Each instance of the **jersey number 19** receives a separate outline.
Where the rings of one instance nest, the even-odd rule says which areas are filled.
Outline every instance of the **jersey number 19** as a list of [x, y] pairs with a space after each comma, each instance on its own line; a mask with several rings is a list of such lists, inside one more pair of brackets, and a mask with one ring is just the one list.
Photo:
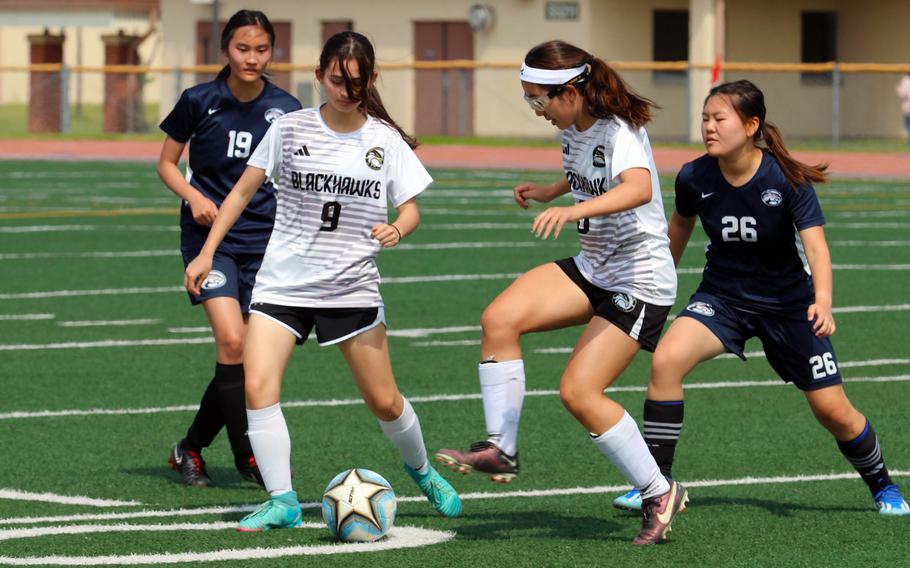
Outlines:
[[244, 158], [249, 157], [253, 138], [251, 133], [246, 131], [239, 131], [231, 130], [229, 133], [229, 140], [227, 152], [227, 157], [232, 158]]

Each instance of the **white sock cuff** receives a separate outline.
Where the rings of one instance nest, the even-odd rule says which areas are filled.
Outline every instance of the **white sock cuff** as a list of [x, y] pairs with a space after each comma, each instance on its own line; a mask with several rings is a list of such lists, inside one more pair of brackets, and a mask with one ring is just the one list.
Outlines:
[[391, 421], [378, 420], [383, 432], [388, 435], [401, 433], [412, 427], [417, 420], [417, 415], [407, 398], [402, 397], [403, 401], [403, 411], [399, 417]]
[[480, 384], [483, 386], [490, 386], [507, 383], [513, 380], [519, 380], [524, 382], [525, 378], [523, 360], [519, 359], [509, 361], [479, 364], [478, 369]]
[[615, 425], [605, 432], [596, 437], [592, 437], [592, 441], [597, 442], [608, 443], [619, 440], [625, 440], [637, 435], [641, 435], [636, 422], [626, 410], [622, 418]]
[[251, 426], [255, 423], [261, 423], [270, 420], [275, 417], [282, 415], [281, 406], [279, 402], [274, 405], [260, 409], [247, 409], [248, 426]]

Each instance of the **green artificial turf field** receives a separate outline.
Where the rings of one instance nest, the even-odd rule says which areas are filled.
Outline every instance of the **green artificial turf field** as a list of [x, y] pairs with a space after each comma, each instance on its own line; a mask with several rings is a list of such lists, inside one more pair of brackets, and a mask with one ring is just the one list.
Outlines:
[[[443, 471], [464, 496], [464, 516], [453, 521], [437, 517], [402, 469], [398, 457], [361, 401], [338, 350], [308, 343], [294, 354], [281, 393], [292, 440], [296, 490], [306, 504], [303, 529], [241, 535], [230, 527], [266, 494], [235, 473], [225, 435], [204, 453], [217, 489], [186, 488], [166, 465], [167, 451], [184, 433], [213, 369], [214, 348], [203, 311], [191, 308], [183, 289], [175, 197], [160, 183], [151, 164], [0, 161], [0, 565], [58, 561], [78, 565], [167, 562], [197, 566], [492, 566], [892, 566], [907, 563], [910, 518], [882, 518], [873, 510], [867, 489], [811, 414], [800, 392], [778, 381], [753, 340], [747, 364], [726, 356], [700, 366], [687, 380], [686, 420], [673, 474], [689, 486], [691, 501], [665, 544], [638, 550], [630, 545], [640, 521], [609, 506], [626, 484], [560, 404], [557, 392], [560, 374], [579, 328], [528, 336], [523, 342], [528, 388], [520, 437], [522, 474], [508, 487]], [[477, 373], [480, 312], [516, 275], [540, 263], [576, 253], [577, 237], [569, 230], [556, 242], [534, 240], [528, 228], [535, 211], [524, 212], [512, 203], [510, 188], [521, 179], [552, 180], [560, 173], [434, 171], [436, 182], [421, 198], [422, 227], [399, 247], [379, 255], [392, 358], [399, 386], [419, 413], [428, 448], [463, 447], [485, 436]], [[875, 424], [889, 468], [907, 492], [910, 461], [907, 418], [910, 311], [910, 191], [904, 183], [838, 180], [819, 188], [835, 270], [835, 347], [851, 401]], [[380, 545], [334, 545], [316, 507], [326, 483], [339, 471], [356, 466], [376, 470], [390, 481], [399, 497], [398, 527], [414, 529]], [[642, 352], [610, 394], [640, 420], [650, 356]], [[698, 283], [705, 237], [698, 227], [680, 267], [678, 311]], [[663, 179], [665, 207], [672, 211], [672, 179]]]

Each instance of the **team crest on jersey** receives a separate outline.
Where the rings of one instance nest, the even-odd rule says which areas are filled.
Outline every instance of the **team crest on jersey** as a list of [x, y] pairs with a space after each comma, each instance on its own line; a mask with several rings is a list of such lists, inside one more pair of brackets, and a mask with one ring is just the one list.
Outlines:
[[227, 283], [227, 279], [224, 273], [216, 270], [211, 270], [201, 286], [202, 289], [207, 290], [216, 289], [222, 287]]
[[770, 207], [774, 207], [778, 206], [782, 203], [783, 199], [781, 194], [778, 190], [774, 189], [768, 189], [763, 191], [761, 195], [761, 199], [764, 204]]
[[624, 293], [616, 293], [612, 296], [611, 300], [614, 306], [621, 311], [628, 313], [635, 309], [638, 301], [633, 297]]
[[697, 301], [690, 304], [686, 307], [686, 310], [708, 317], [712, 317], [715, 313], [714, 308], [709, 304], [701, 301]]
[[366, 152], [365, 159], [367, 166], [374, 170], [380, 170], [384, 162], [384, 148], [376, 146], [371, 148]]
[[264, 118], [268, 123], [272, 123], [280, 117], [285, 114], [285, 111], [279, 108], [274, 107], [266, 110], [264, 114]]
[[592, 156], [592, 162], [595, 167], [605, 167], [605, 162], [604, 145], [599, 145], [594, 148]]

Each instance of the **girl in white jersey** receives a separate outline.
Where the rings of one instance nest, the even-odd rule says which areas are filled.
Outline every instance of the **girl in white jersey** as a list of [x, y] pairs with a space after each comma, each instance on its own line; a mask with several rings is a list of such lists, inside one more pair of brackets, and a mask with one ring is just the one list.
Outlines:
[[[419, 225], [416, 197], [433, 181], [411, 150], [417, 144], [390, 119], [374, 86], [376, 78], [374, 50], [365, 36], [352, 32], [342, 32], [329, 38], [323, 49], [315, 76], [325, 90], [326, 104], [287, 114], [275, 122], [252, 156], [246, 170], [225, 201], [199, 256], [186, 268], [185, 287], [195, 293], [211, 268], [212, 253], [258, 186], [267, 178], [273, 178], [279, 201], [275, 224], [253, 292], [244, 363], [249, 437], [270, 500], [239, 522], [238, 531], [255, 531], [301, 526], [301, 507], [291, 485], [289, 433], [278, 401], [283, 374], [295, 344], [302, 344], [315, 326], [319, 345], [338, 344], [367, 405], [378, 420], [383, 431], [401, 453], [407, 471], [440, 514], [451, 518], [461, 514], [461, 502], [455, 490], [429, 465], [419, 421], [409, 402], [399, 392], [391, 369], [375, 257], [381, 248], [395, 246]], [[388, 223], [386, 201], [391, 201], [398, 214], [394, 223]]]
[[513, 189], [516, 202], [525, 209], [530, 199], [545, 203], [571, 191], [575, 205], [548, 208], [534, 219], [531, 230], [539, 237], [558, 236], [566, 222], [577, 222], [581, 249], [577, 256], [536, 267], [519, 277], [486, 308], [482, 318], [480, 378], [488, 440], [473, 444], [468, 452], [440, 449], [436, 458], [464, 474], [474, 469], [489, 474], [494, 481], [510, 482], [518, 472], [517, 431], [526, 386], [519, 338], [527, 333], [586, 324], [560, 381], [561, 402], [591, 434], [591, 440], [645, 497], [643, 526], [634, 544], [650, 544], [663, 538], [676, 514], [683, 509], [688, 496], [681, 485], [663, 478], [634, 421], [624, 408], [603, 393], [621, 374], [641, 348], [653, 351], [676, 295], [676, 281], [657, 175], [644, 125], [650, 118], [651, 102], [632, 93], [607, 63], [566, 42], [550, 41], [528, 51], [520, 75], [525, 100], [536, 113], [563, 130], [564, 179], [547, 186], [524, 182]]

